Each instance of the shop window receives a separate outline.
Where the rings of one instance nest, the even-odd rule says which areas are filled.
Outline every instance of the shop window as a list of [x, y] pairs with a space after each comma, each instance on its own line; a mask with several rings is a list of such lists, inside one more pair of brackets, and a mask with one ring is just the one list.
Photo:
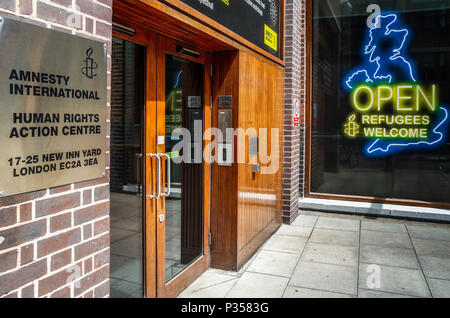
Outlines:
[[450, 1], [400, 0], [375, 1], [371, 0], [349, 0], [337, 1], [315, 0], [309, 2], [312, 6], [311, 107], [310, 181], [310, 192], [314, 194], [355, 196], [450, 203], [450, 79]]

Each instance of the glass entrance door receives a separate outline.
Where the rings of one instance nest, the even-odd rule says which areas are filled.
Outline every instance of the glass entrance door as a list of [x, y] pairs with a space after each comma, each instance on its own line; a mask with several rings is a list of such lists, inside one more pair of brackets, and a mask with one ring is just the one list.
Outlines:
[[110, 238], [111, 246], [110, 257], [111, 261], [110, 278], [111, 297], [127, 298], [144, 296], [144, 271], [143, 226], [144, 222], [143, 181], [144, 170], [143, 159], [144, 122], [145, 72], [146, 47], [118, 38], [113, 38], [112, 43], [111, 101], [110, 184]]
[[209, 95], [209, 57], [206, 53], [186, 47], [179, 43], [161, 36], [158, 38], [157, 51], [157, 149], [161, 167], [160, 196], [157, 200], [157, 293], [158, 297], [172, 297], [177, 295], [205, 270], [209, 267], [209, 246], [208, 242], [209, 224], [209, 164], [203, 160], [203, 131], [210, 126], [210, 114]]
[[[167, 283], [203, 254], [203, 201], [203, 164], [201, 156], [202, 150], [202, 142], [195, 143], [192, 139], [196, 125], [201, 133], [203, 126], [203, 65], [168, 54], [166, 54], [165, 61], [166, 76], [165, 81], [165, 100], [166, 104], [165, 111], [165, 153], [169, 155], [165, 159], [170, 162], [170, 174], [165, 175], [171, 191], [165, 199], [165, 279]], [[186, 140], [185, 134], [190, 135], [191, 141]], [[195, 153], [200, 155], [195, 158]]]
[[203, 131], [209, 129], [211, 124], [210, 85], [210, 56], [204, 52], [186, 47], [182, 44], [144, 29], [136, 27], [134, 36], [115, 33], [112, 46], [111, 123], [111, 288], [113, 297], [175, 297], [209, 267], [209, 244], [208, 240], [210, 207], [209, 197], [210, 173], [209, 163], [203, 160], [203, 149], [208, 145], [203, 142]]

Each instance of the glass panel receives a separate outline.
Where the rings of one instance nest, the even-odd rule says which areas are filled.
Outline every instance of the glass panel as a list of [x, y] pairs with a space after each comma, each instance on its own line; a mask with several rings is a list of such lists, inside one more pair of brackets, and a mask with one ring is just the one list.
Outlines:
[[[165, 261], [166, 277], [167, 282], [188, 266], [203, 253], [203, 170], [202, 155], [195, 161], [190, 159], [202, 151], [203, 86], [203, 65], [175, 57], [170, 55], [166, 55], [166, 104], [165, 117], [166, 151], [171, 157], [171, 194], [166, 200], [166, 228], [165, 247], [166, 257]], [[194, 140], [194, 127], [199, 128], [200, 136], [199, 143]]]
[[144, 102], [145, 68], [145, 48], [129, 42], [114, 38], [112, 42], [111, 125], [111, 168], [110, 175], [111, 183], [110, 212], [111, 222], [110, 226], [111, 244], [111, 297], [143, 297], [144, 284], [143, 279], [143, 210], [142, 197], [137, 196], [142, 190], [142, 160], [138, 154], [142, 153]]
[[[311, 192], [320, 193], [442, 202], [450, 203], [450, 141], [448, 134], [450, 108], [450, 36], [450, 1], [400, 0], [348, 0], [338, 1], [314, 0], [313, 5], [313, 52], [312, 97]], [[367, 13], [368, 8], [381, 12]]]

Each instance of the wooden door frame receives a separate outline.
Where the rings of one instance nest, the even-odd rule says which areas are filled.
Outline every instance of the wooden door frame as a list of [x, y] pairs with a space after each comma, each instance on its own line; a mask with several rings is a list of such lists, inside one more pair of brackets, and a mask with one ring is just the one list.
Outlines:
[[[211, 56], [205, 52], [185, 44], [123, 21], [116, 21], [121, 24], [132, 28], [137, 32], [133, 37], [113, 31], [113, 36], [131, 42], [141, 45], [146, 46], [146, 76], [145, 93], [144, 144], [145, 154], [165, 153], [165, 145], [157, 145], [157, 136], [165, 135], [165, 81], [156, 79], [157, 77], [164, 78], [165, 54], [169, 54], [205, 65], [204, 66], [204, 98], [203, 113], [204, 131], [211, 127], [211, 106], [209, 102], [209, 97], [211, 93], [211, 80], [210, 76]], [[145, 156], [145, 180], [143, 192], [145, 196], [144, 222], [145, 226], [144, 235], [144, 267], [145, 297], [153, 298], [158, 297], [175, 297], [205, 271], [209, 268], [210, 262], [209, 236], [210, 224], [210, 175], [211, 167], [209, 163], [204, 161], [203, 198], [204, 211], [203, 216], [203, 255], [166, 285], [165, 280], [165, 266], [161, 263], [164, 258], [164, 247], [160, 245], [165, 242], [165, 232], [157, 220], [157, 215], [165, 210], [165, 198], [151, 199], [146, 196], [155, 193], [157, 186], [157, 169], [155, 169], [156, 160]], [[193, 49], [202, 55], [198, 58], [193, 58], [177, 52], [177, 44]], [[165, 179], [164, 169], [162, 164], [161, 186]], [[205, 148], [210, 142], [204, 141]]]
[[[165, 277], [165, 221], [161, 223], [157, 221], [156, 228], [157, 237], [156, 240], [157, 280], [156, 284], [157, 292], [157, 297], [175, 297], [188, 286], [205, 271], [209, 268], [210, 262], [209, 236], [210, 224], [210, 164], [203, 159], [203, 255], [201, 256], [185, 269], [166, 284]], [[210, 68], [211, 70], [211, 55], [197, 48], [192, 47], [180, 42], [158, 34], [157, 45], [157, 64], [158, 70], [157, 81], [157, 136], [165, 136], [165, 56], [168, 54], [204, 65], [203, 104], [203, 127], [204, 131], [211, 127], [211, 107], [210, 103], [211, 87]], [[195, 58], [178, 52], [177, 46], [181, 46], [189, 48], [200, 53], [199, 57]], [[165, 198], [159, 198], [158, 202], [157, 214], [165, 213]], [[157, 149], [158, 153], [165, 153], [165, 145], [157, 145]], [[166, 180], [163, 168], [162, 180]], [[207, 141], [202, 144], [207, 148]]]
[[144, 152], [143, 157], [144, 163], [143, 178], [144, 182], [143, 186], [144, 232], [143, 244], [144, 264], [143, 270], [144, 280], [144, 297], [156, 298], [156, 205], [156, 201], [148, 199], [147, 195], [154, 192], [156, 188], [156, 171], [152, 167], [153, 162], [145, 155], [151, 153], [156, 153], [156, 138], [148, 138], [147, 133], [149, 130], [147, 126], [152, 124], [156, 125], [156, 34], [138, 27], [133, 26], [137, 35], [129, 36], [113, 31], [112, 36], [127, 41], [144, 46], [146, 49], [146, 73], [144, 113], [143, 126]]

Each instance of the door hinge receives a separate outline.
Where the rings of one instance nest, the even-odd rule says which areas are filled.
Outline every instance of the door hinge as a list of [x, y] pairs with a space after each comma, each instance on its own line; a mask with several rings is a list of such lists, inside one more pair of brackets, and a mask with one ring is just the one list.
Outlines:
[[213, 75], [213, 67], [211, 63], [210, 72], [210, 76], [212, 79]]
[[211, 247], [212, 243], [212, 237], [211, 232], [209, 232], [208, 237], [208, 243]]

